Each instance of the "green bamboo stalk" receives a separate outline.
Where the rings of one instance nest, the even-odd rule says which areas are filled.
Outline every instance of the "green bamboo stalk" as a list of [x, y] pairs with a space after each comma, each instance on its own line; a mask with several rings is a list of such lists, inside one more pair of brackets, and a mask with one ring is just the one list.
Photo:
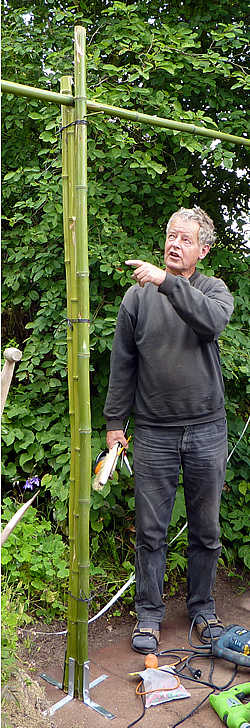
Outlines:
[[[79, 474], [80, 470], [79, 457], [80, 449], [79, 426], [78, 372], [77, 367], [78, 337], [77, 324], [72, 323], [77, 320], [78, 312], [78, 304], [76, 270], [76, 237], [75, 226], [76, 222], [75, 211], [76, 206], [75, 193], [75, 127], [71, 126], [67, 128], [68, 150], [69, 192], [69, 228], [71, 271], [71, 300], [72, 328], [72, 369], [73, 395], [75, 415], [74, 426], [74, 441], [72, 441], [72, 451], [71, 456], [74, 461], [74, 478], [71, 483], [70, 518], [70, 525], [72, 536], [72, 551], [71, 598], [72, 602], [68, 620], [68, 637], [67, 658], [72, 656], [76, 659], [75, 682], [75, 693], [77, 696], [77, 677], [78, 673], [77, 660], [77, 601], [79, 593], [79, 570], [78, 566], [79, 558], [79, 538], [78, 534], [79, 522], [79, 512], [78, 508], [79, 492]], [[75, 116], [73, 111], [72, 116], [72, 121]]]
[[6, 93], [11, 93], [19, 96], [31, 98], [35, 98], [43, 100], [46, 102], [52, 102], [58, 105], [74, 106], [74, 99], [72, 95], [64, 94], [50, 91], [30, 86], [8, 81], [2, 79], [1, 84], [1, 90]]
[[250, 139], [243, 137], [232, 135], [205, 127], [167, 119], [162, 117], [154, 116], [131, 110], [110, 106], [101, 102], [98, 102], [87, 100], [87, 105], [88, 111], [99, 111], [107, 115], [137, 122], [149, 124], [153, 126], [157, 126], [162, 128], [169, 129], [191, 134], [195, 134], [206, 137], [223, 140], [235, 144], [242, 144], [246, 146], [250, 146]]
[[89, 519], [90, 497], [91, 463], [91, 431], [90, 408], [89, 375], [89, 284], [88, 251], [87, 200], [87, 128], [86, 117], [87, 113], [86, 92], [86, 64], [85, 59], [86, 29], [78, 26], [75, 29], [75, 121], [82, 120], [82, 124], [76, 123], [75, 133], [76, 167], [76, 271], [79, 306], [78, 313], [78, 380], [80, 451], [79, 511], [79, 586], [78, 621], [78, 697], [83, 698], [83, 665], [88, 656], [88, 608], [89, 586]]
[[[163, 128], [215, 139], [234, 144], [241, 144], [245, 146], [250, 146], [250, 139], [247, 138], [229, 134], [205, 127], [163, 118], [155, 115], [150, 115], [128, 109], [123, 109], [119, 107], [115, 107], [104, 103], [86, 99], [87, 111], [100, 112], [108, 116], [121, 118], [135, 122], [144, 123]], [[3, 80], [1, 83], [2, 87], [2, 91], [23, 96], [29, 96], [39, 98], [59, 104], [63, 103], [69, 105], [74, 105], [74, 98], [66, 94], [63, 100], [61, 93], [59, 94]]]
[[[74, 518], [75, 502], [75, 480], [76, 460], [75, 451], [78, 423], [77, 417], [78, 409], [74, 383], [74, 338], [72, 326], [68, 325], [67, 330], [68, 391], [69, 395], [69, 408], [71, 443], [70, 470], [69, 511], [69, 590], [68, 613], [68, 628], [67, 651], [65, 660], [63, 684], [66, 691], [68, 684], [68, 677], [69, 657], [73, 657], [77, 662], [77, 607], [78, 585], [78, 565], [77, 550], [78, 536]], [[72, 298], [76, 287], [74, 283], [75, 276], [75, 261], [74, 244], [72, 244], [72, 221], [74, 208], [73, 191], [74, 165], [74, 128], [72, 124], [74, 120], [74, 108], [62, 105], [62, 171], [63, 193], [63, 216], [67, 302], [67, 316], [69, 320], [73, 319], [75, 314]], [[69, 75], [61, 78], [61, 88], [62, 94], [72, 91], [72, 79]]]

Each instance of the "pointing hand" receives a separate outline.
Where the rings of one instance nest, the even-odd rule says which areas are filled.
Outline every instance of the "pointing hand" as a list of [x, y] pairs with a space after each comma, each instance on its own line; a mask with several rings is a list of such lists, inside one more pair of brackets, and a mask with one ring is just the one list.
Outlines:
[[145, 283], [150, 282], [157, 286], [159, 286], [164, 280], [166, 276], [166, 271], [165, 271], [150, 263], [141, 260], [131, 259], [125, 261], [125, 264], [131, 266], [135, 268], [132, 278], [138, 282], [141, 287], [144, 287]]

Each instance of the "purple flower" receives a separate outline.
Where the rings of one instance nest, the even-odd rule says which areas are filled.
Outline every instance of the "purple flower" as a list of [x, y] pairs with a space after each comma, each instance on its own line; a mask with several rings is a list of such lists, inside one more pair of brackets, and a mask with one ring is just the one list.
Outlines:
[[35, 476], [27, 479], [24, 485], [24, 490], [29, 490], [27, 489], [33, 490], [35, 486], [36, 487], [39, 487], [39, 478], [36, 476]]

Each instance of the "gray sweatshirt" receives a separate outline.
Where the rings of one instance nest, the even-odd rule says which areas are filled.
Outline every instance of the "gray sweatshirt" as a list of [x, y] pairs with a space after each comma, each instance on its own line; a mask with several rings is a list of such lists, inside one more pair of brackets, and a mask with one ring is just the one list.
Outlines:
[[104, 411], [108, 431], [122, 429], [125, 420], [132, 411], [137, 425], [174, 426], [214, 421], [224, 416], [224, 388], [220, 364], [218, 337], [228, 322], [233, 311], [233, 298], [223, 281], [214, 277], [208, 277], [195, 271], [189, 279], [167, 273], [164, 282], [158, 287], [148, 282], [142, 289], [137, 283], [127, 291], [120, 306], [112, 350], [109, 386]]

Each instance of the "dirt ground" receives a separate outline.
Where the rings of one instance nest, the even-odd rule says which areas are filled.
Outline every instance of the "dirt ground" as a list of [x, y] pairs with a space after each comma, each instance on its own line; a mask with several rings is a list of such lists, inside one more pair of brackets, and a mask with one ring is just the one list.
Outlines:
[[[19, 631], [19, 648], [18, 669], [12, 676], [3, 694], [2, 724], [3, 728], [96, 728], [109, 725], [110, 721], [78, 700], [73, 700], [51, 715], [44, 713], [64, 697], [64, 693], [41, 678], [42, 672], [60, 682], [62, 679], [67, 637], [56, 633], [66, 630], [66, 623], [58, 622], [48, 625], [39, 622]], [[104, 672], [109, 678], [91, 691], [91, 698], [114, 714], [114, 728], [125, 728], [131, 722], [140, 716], [142, 708], [141, 699], [134, 694], [138, 679], [129, 677], [129, 672], [143, 669], [144, 657], [130, 650], [130, 636], [135, 620], [124, 608], [121, 603], [122, 617], [112, 617], [112, 611], [89, 626], [89, 642], [90, 680], [95, 679]], [[250, 586], [245, 591], [241, 580], [227, 578], [223, 573], [217, 577], [216, 592], [217, 611], [225, 624], [240, 624], [250, 629]], [[140, 724], [144, 728], [151, 726], [155, 728], [170, 728], [190, 711], [210, 690], [184, 683], [185, 688], [190, 691], [192, 698], [163, 704], [147, 710]], [[188, 648], [187, 636], [189, 625], [186, 612], [184, 587], [179, 593], [168, 600], [166, 617], [164, 621], [160, 649]], [[205, 706], [184, 724], [190, 727], [215, 728], [222, 724], [207, 701]], [[217, 659], [214, 677], [216, 684], [224, 685], [231, 676], [233, 668], [232, 663]], [[246, 669], [240, 667], [233, 685], [248, 681], [250, 677]], [[201, 659], [201, 664], [204, 680], [208, 678], [208, 669]]]

